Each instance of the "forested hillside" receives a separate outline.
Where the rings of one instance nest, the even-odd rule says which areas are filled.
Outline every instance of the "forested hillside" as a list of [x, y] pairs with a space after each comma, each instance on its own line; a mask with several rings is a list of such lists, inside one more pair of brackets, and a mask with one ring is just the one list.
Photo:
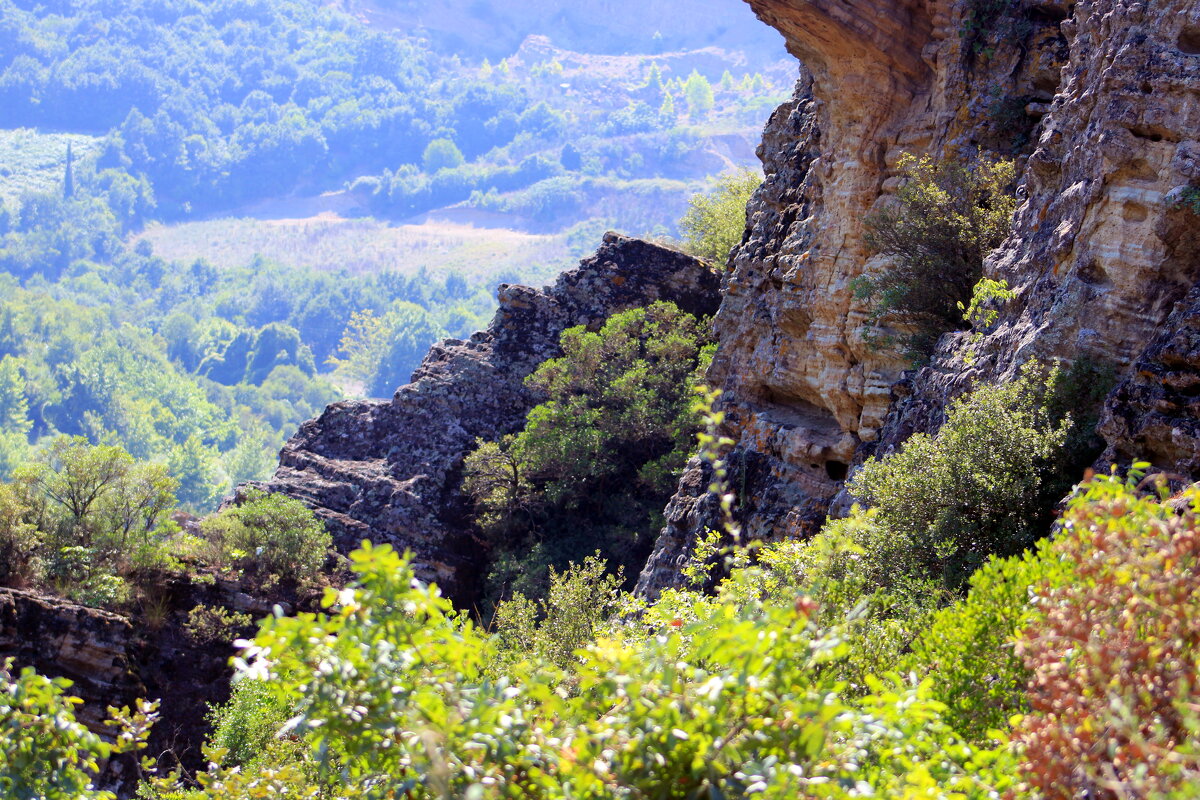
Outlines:
[[[138, 457], [166, 461], [182, 484], [179, 497], [192, 508], [206, 509], [239, 481], [265, 474], [283, 440], [327, 403], [349, 394], [385, 397], [406, 380], [433, 341], [478, 330], [489, 315], [497, 282], [543, 280], [589, 250], [605, 226], [669, 233], [688, 198], [714, 174], [750, 158], [750, 135], [790, 79], [787, 68], [752, 71], [737, 54], [624, 56], [601, 62], [539, 40], [490, 64], [474, 49], [459, 53], [308, 0], [149, 0], [115, 5], [97, 0], [50, 3], [0, 0], [0, 266], [12, 288], [2, 300], [5, 411], [0, 476], [59, 432], [119, 444]], [[391, 221], [456, 205], [468, 225], [390, 227]], [[316, 243], [291, 216], [320, 213]], [[494, 235], [466, 226], [486, 217]], [[156, 241], [176, 260], [155, 256]]]
[[440, 51], [453, 53], [478, 52], [493, 60], [510, 55], [530, 32], [548, 36], [562, 47], [592, 53], [615, 54], [650, 54], [710, 47], [725, 49], [757, 68], [784, 58], [783, 39], [737, 7], [715, 0], [663, 0], [650, 4], [624, 0], [580, 0], [567, 4], [546, 0], [450, 0], [434, 4], [411, 0], [337, 0], [336, 5], [379, 26], [416, 31]]

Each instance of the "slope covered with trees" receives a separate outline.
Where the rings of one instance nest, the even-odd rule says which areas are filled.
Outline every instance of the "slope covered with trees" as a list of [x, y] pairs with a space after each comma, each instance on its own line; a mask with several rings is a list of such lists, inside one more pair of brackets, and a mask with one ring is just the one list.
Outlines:
[[46, 3], [0, 0], [0, 231], [0, 268], [9, 282], [0, 312], [6, 412], [0, 437], [0, 477], [57, 434], [81, 435], [176, 465], [181, 498], [194, 509], [208, 508], [237, 481], [265, 474], [281, 441], [325, 404], [348, 393], [385, 397], [406, 380], [433, 341], [478, 330], [492, 308], [492, 282], [531, 279], [563, 266], [537, 263], [501, 275], [481, 267], [465, 276], [376, 262], [371, 273], [351, 275], [336, 263], [301, 268], [256, 257], [217, 269], [199, 257], [169, 263], [137, 236], [147, 223], [200, 218], [268, 198], [340, 193], [380, 217], [405, 217], [450, 205], [555, 232], [557, 246], [574, 255], [589, 251], [601, 226], [617, 223], [644, 231], [670, 228], [684, 199], [721, 160], [686, 166], [723, 131], [761, 116], [786, 79], [738, 68], [736, 58], [620, 57], [604, 62], [537, 44], [492, 65], [472, 51], [467, 61], [407, 34], [387, 31], [330, 6], [301, 0], [150, 0], [115, 5], [98, 0]]

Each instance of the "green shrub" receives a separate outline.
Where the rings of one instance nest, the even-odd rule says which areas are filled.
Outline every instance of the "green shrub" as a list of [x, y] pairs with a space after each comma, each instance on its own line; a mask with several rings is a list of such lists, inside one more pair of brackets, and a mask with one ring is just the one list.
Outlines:
[[75, 709], [82, 701], [66, 694], [71, 681], [43, 677], [27, 667], [15, 676], [12, 671], [12, 659], [6, 659], [0, 667], [0, 795], [15, 800], [113, 800], [114, 794], [93, 788], [93, 778], [102, 763], [112, 755], [142, 749], [156, 715], [153, 705], [142, 704], [134, 715], [127, 710], [110, 709], [111, 723], [115, 728], [115, 744], [111, 744], [86, 728], [75, 716]]
[[900, 451], [868, 460], [847, 484], [853, 496], [873, 507], [873, 523], [880, 526], [897, 556], [896, 569], [917, 568], [919, 576], [936, 578], [948, 589], [958, 590], [972, 573], [992, 555], [1012, 555], [1020, 553], [1048, 531], [1052, 506], [1059, 498], [1058, 464], [1073, 424], [1069, 414], [1057, 419], [1050, 411], [1062, 373], [1055, 368], [1047, 379], [1039, 376], [1039, 365], [1029, 364], [1018, 379], [1004, 386], [982, 386], [950, 405], [944, 425], [935, 435], [915, 434]]
[[246, 613], [232, 612], [222, 606], [208, 606], [201, 604], [196, 606], [190, 611], [184, 627], [192, 638], [203, 644], [230, 644], [241, 634], [251, 627], [253, 619]]
[[728, 258], [732, 248], [741, 242], [746, 226], [746, 207], [752, 195], [762, 183], [762, 176], [757, 170], [744, 169], [723, 175], [717, 179], [715, 188], [710, 194], [694, 196], [689, 202], [689, 209], [680, 222], [686, 249], [695, 256], [723, 265]]
[[849, 696], [867, 693], [870, 677], [894, 671], [917, 636], [927, 629], [934, 613], [948, 599], [937, 583], [921, 576], [912, 552], [875, 521], [876, 513], [871, 511], [828, 523], [821, 533], [809, 541], [789, 541], [762, 548], [755, 553], [755, 566], [737, 570], [718, 588], [721, 600], [737, 605], [752, 602], [788, 603], [802, 597], [812, 621], [822, 627], [837, 628], [847, 645], [843, 657], [824, 667], [845, 683]]
[[137, 462], [120, 447], [90, 445], [84, 437], [58, 437], [34, 459], [15, 470], [13, 484], [0, 485], [0, 549], [6, 553], [7, 573], [0, 576], [6, 584], [47, 584], [72, 599], [90, 605], [114, 608], [130, 600], [130, 583], [154, 579], [163, 572], [174, 571], [179, 566], [166, 551], [165, 540], [176, 528], [166, 515], [175, 505], [174, 491], [178, 485], [161, 464]]
[[981, 160], [969, 164], [949, 159], [937, 163], [926, 155], [918, 159], [906, 153], [899, 164], [903, 181], [893, 204], [867, 217], [867, 243], [875, 252], [891, 257], [888, 266], [878, 275], [860, 278], [855, 284], [856, 294], [871, 304], [870, 324], [878, 326], [885, 323], [908, 331], [894, 336], [875, 336], [879, 344], [897, 343], [916, 361], [928, 355], [940, 334], [963, 325], [961, 305], [970, 302], [972, 291], [981, 278], [984, 258], [1005, 239], [1017, 204], [1011, 189], [1015, 176], [1014, 162]]
[[930, 698], [928, 684], [910, 686], [895, 678], [870, 681], [869, 694], [853, 702], [840, 696], [839, 682], [822, 667], [844, 652], [836, 631], [821, 630], [800, 604], [755, 602], [736, 605], [713, 598], [693, 598], [684, 619], [671, 620], [656, 635], [633, 639], [607, 637], [581, 652], [571, 691], [560, 686], [561, 673], [544, 660], [522, 673], [519, 682], [489, 677], [490, 639], [431, 589], [414, 580], [411, 565], [387, 547], [367, 547], [350, 555], [358, 580], [341, 592], [328, 591], [329, 614], [269, 618], [243, 657], [246, 672], [259, 678], [295, 715], [284, 729], [304, 742], [311, 779], [295, 761], [248, 770], [218, 767], [199, 777], [210, 798], [264, 796], [267, 782], [282, 782], [289, 798], [334, 780], [338, 797], [706, 798], [757, 795], [770, 798], [933, 797], [994, 798], [1009, 788], [1012, 757], [1004, 751], [968, 747], [941, 719], [941, 705]]
[[606, 565], [597, 552], [579, 564], [571, 563], [563, 573], [550, 568], [549, 590], [545, 599], [535, 603], [521, 594], [500, 603], [496, 608], [495, 625], [499, 648], [498, 664], [507, 666], [534, 655], [565, 670], [578, 663], [578, 651], [593, 641], [617, 608], [620, 598], [621, 575], [606, 574]]
[[260, 763], [268, 763], [284, 754], [281, 745], [282, 740], [278, 735], [293, 713], [292, 707], [280, 701], [278, 695], [261, 680], [243, 679], [233, 684], [230, 698], [228, 702], [212, 710], [209, 721], [214, 731], [210, 740], [213, 747], [225, 752], [222, 765], [233, 767], [250, 767]]
[[31, 521], [33, 510], [18, 487], [0, 483], [0, 584], [19, 587], [38, 581], [42, 575], [42, 535]]
[[1030, 674], [1015, 652], [1015, 637], [1033, 614], [1034, 585], [1066, 580], [1071, 574], [1071, 565], [1049, 553], [1044, 545], [1036, 552], [989, 561], [971, 577], [968, 597], [938, 612], [912, 646], [911, 668], [931, 679], [932, 695], [947, 705], [946, 720], [964, 738], [975, 742], [987, 740], [992, 730], [1008, 730], [1010, 717], [1028, 711], [1026, 689]]
[[258, 490], [249, 490], [240, 504], [226, 509], [201, 523], [202, 533], [215, 544], [226, 562], [252, 575], [260, 587], [269, 588], [281, 581], [304, 587], [317, 583], [332, 543], [330, 534], [309, 508], [298, 500], [279, 494], [268, 494]]
[[643, 564], [653, 535], [661, 526], [661, 512], [692, 449], [699, 420], [692, 408], [692, 388], [712, 353], [702, 322], [669, 303], [660, 302], [614, 315], [598, 332], [576, 327], [561, 334], [563, 357], [546, 361], [527, 380], [527, 384], [547, 398], [528, 413], [524, 430], [497, 443], [480, 442], [464, 463], [463, 492], [474, 501], [473, 516], [487, 540], [496, 543], [485, 602], [493, 603], [517, 590], [536, 600], [548, 592], [548, 564], [563, 570], [571, 561], [580, 562], [598, 548], [605, 560], [632, 573]]
[[1069, 505], [1058, 536], [1045, 555], [1073, 565], [1071, 579], [1037, 583], [1035, 610], [1018, 639], [1017, 652], [1032, 675], [1029, 687], [1030, 713], [1018, 724], [1016, 742], [1023, 750], [1022, 774], [1028, 790], [1046, 798], [1190, 797], [1200, 789], [1200, 711], [1195, 703], [1200, 682], [1200, 633], [1196, 599], [1200, 594], [1200, 495], [1192, 491], [1172, 503], [1140, 495], [1116, 478], [1099, 478]]

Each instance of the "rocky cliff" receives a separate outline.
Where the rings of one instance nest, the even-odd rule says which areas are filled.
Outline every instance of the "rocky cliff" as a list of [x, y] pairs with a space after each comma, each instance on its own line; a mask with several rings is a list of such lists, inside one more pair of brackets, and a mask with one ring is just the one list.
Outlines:
[[[749, 205], [746, 235], [730, 257], [714, 327], [719, 346], [708, 381], [719, 388], [735, 448], [729, 456], [745, 531], [755, 538], [805, 537], [817, 531], [828, 514], [848, 507], [845, 480], [865, 458], [897, 449], [913, 432], [937, 430], [948, 402], [981, 381], [1007, 380], [1028, 359], [1104, 364], [1118, 378], [1098, 426], [1107, 449], [1097, 465], [1143, 457], [1182, 480], [1198, 479], [1197, 336], [1200, 218], [1182, 198], [1200, 183], [1200, 14], [1199, 0], [746, 0], [760, 19], [779, 30], [803, 68], [794, 96], [771, 116], [759, 152], [767, 178]], [[337, 403], [288, 442], [269, 488], [298, 496], [319, 509], [344, 549], [367, 537], [414, 550], [422, 577], [437, 580], [454, 598], [469, 598], [488, 545], [470, 538], [456, 489], [462, 457], [477, 437], [493, 439], [517, 428], [533, 401], [521, 380], [555, 351], [558, 333], [569, 324], [596, 324], [616, 310], [663, 296], [698, 312], [712, 308], [712, 278], [701, 266], [679, 254], [610, 235], [598, 254], [546, 292], [502, 286], [500, 312], [488, 332], [435, 347], [409, 384], [389, 402]], [[905, 152], [942, 159], [997, 155], [1016, 159], [1020, 202], [1009, 237], [985, 265], [988, 277], [1006, 280], [1016, 292], [966, 358], [966, 334], [945, 334], [928, 364], [916, 371], [895, 354], [874, 348], [867, 334], [868, 311], [851, 287], [886, 264], [865, 245], [865, 217], [888, 203], [900, 184], [899, 164]], [[637, 585], [647, 597], [676, 582], [698, 532], [717, 522], [702, 463], [693, 460], [667, 510], [667, 523]]]
[[[936, 430], [947, 402], [980, 380], [1005, 380], [1028, 358], [1069, 362], [1084, 357], [1114, 368], [1122, 381], [1107, 400], [1100, 431], [1109, 445], [1101, 463], [1143, 456], [1186, 479], [1196, 477], [1195, 326], [1199, 217], [1173, 200], [1200, 181], [1200, 4], [1193, 0], [1082, 0], [1016, 0], [1010, 3], [933, 0], [747, 0], [761, 19], [782, 31], [808, 73], [768, 125], [760, 153], [768, 179], [750, 204], [747, 235], [732, 255], [716, 326], [719, 348], [709, 380], [722, 388], [736, 447], [731, 457], [748, 533], [767, 538], [811, 535], [821, 523], [855, 462], [899, 446], [914, 432]], [[966, 360], [964, 335], [945, 335], [929, 365], [913, 374], [896, 358], [873, 350], [864, 337], [866, 312], [851, 290], [852, 279], [881, 266], [864, 246], [863, 218], [898, 187], [897, 162], [904, 152], [942, 157], [990, 152], [1017, 157], [1022, 202], [1007, 241], [988, 260], [987, 275], [1007, 280], [1017, 294]], [[649, 596], [674, 583], [698, 530], [713, 522], [698, 463], [691, 466], [668, 510], [668, 524], [638, 585]]]
[[216, 583], [199, 585], [181, 577], [163, 584], [154, 598], [152, 613], [148, 599], [141, 612], [130, 616], [82, 606], [61, 598], [0, 587], [0, 660], [12, 658], [17, 669], [29, 666], [44, 675], [72, 680], [69, 694], [85, 701], [75, 710], [79, 720], [95, 733], [111, 739], [112, 729], [104, 726], [108, 707], [134, 707], [138, 699], [159, 700], [159, 720], [153, 727], [146, 752], [120, 756], [103, 765], [96, 784], [123, 797], [132, 796], [140, 780], [140, 756], [154, 756], [165, 772], [178, 766], [189, 772], [204, 767], [201, 747], [207, 736], [210, 705], [227, 700], [230, 680], [229, 659], [235, 651], [230, 641], [199, 640], [186, 629], [187, 613], [199, 603], [250, 612], [257, 620], [270, 612], [269, 607]]
[[719, 280], [709, 266], [678, 251], [608, 233], [598, 252], [543, 290], [505, 284], [499, 288], [499, 309], [489, 328], [464, 341], [447, 340], [433, 347], [408, 384], [399, 388], [391, 401], [362, 401], [333, 404], [318, 418], [305, 424], [283, 449], [278, 470], [261, 488], [287, 493], [311, 505], [334, 533], [336, 545], [345, 552], [365, 539], [413, 551], [418, 576], [435, 582], [456, 601], [469, 606], [478, 590], [478, 571], [486, 562], [489, 543], [474, 538], [464, 519], [464, 501], [458, 491], [462, 461], [479, 438], [493, 441], [522, 427], [525, 416], [538, 399], [523, 381], [541, 362], [561, 354], [558, 337], [566, 328], [582, 324], [597, 329], [612, 313], [668, 299], [690, 314], [711, 315], [717, 307]]

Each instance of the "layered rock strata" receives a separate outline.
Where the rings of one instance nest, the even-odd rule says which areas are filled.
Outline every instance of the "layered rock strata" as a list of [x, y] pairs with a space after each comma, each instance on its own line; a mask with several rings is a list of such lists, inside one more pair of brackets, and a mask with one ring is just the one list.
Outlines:
[[141, 755], [156, 757], [165, 771], [180, 766], [194, 772], [205, 764], [200, 748], [208, 732], [207, 720], [210, 706], [228, 699], [229, 661], [235, 650], [229, 643], [198, 642], [184, 627], [188, 611], [200, 602], [215, 605], [230, 604], [231, 598], [218, 587], [198, 586], [180, 580], [177, 586], [163, 586], [158, 619], [129, 617], [19, 590], [0, 588], [0, 659], [13, 658], [15, 671], [30, 666], [43, 675], [72, 681], [67, 694], [83, 699], [75, 715], [91, 731], [111, 741], [115, 731], [105, 725], [108, 707], [134, 707], [139, 699], [159, 700], [159, 720], [153, 727], [146, 752], [119, 756], [103, 765], [96, 782], [99, 787], [116, 792], [119, 797], [131, 797], [139, 786]]
[[486, 563], [488, 543], [474, 539], [464, 517], [465, 504], [458, 490], [463, 459], [479, 439], [494, 440], [518, 430], [538, 398], [523, 382], [543, 361], [560, 355], [559, 336], [567, 328], [581, 324], [596, 329], [612, 314], [659, 300], [671, 301], [690, 314], [712, 315], [718, 302], [719, 278], [703, 263], [678, 251], [609, 233], [597, 253], [560, 277], [554, 286], [541, 290], [512, 285], [499, 286], [499, 309], [489, 328], [464, 341], [447, 340], [433, 347], [408, 384], [399, 388], [391, 400], [334, 403], [320, 417], [305, 424], [283, 449], [275, 476], [258, 487], [295, 496], [313, 507], [334, 534], [336, 546], [345, 552], [365, 539], [413, 551], [418, 576], [436, 583], [459, 604], [469, 605], [478, 589], [477, 572]]
[[[775, 112], [760, 151], [767, 179], [751, 203], [744, 242], [732, 253], [716, 329], [719, 345], [709, 382], [721, 386], [735, 448], [731, 456], [748, 534], [765, 538], [812, 535], [856, 460], [897, 447], [914, 432], [937, 430], [948, 401], [982, 380], [1008, 380], [1028, 358], [1072, 362], [1082, 356], [1111, 367], [1123, 378], [1148, 342], [1144, 363], [1156, 363], [1180, 347], [1168, 316], [1200, 275], [1195, 240], [1200, 219], [1169, 204], [1168, 194], [1197, 183], [1197, 137], [1200, 130], [1200, 4], [1193, 0], [1087, 0], [1072, 5], [1054, 0], [1020, 3], [973, 34], [970, 4], [940, 0], [747, 0], [761, 18], [781, 30], [809, 72], [792, 100]], [[1017, 294], [981, 341], [970, 343], [976, 357], [964, 360], [965, 336], [944, 336], [930, 366], [910, 375], [900, 360], [872, 349], [864, 336], [866, 312], [852, 291], [853, 280], [884, 265], [865, 249], [863, 218], [894, 193], [901, 154], [967, 157], [990, 153], [1017, 157], [1022, 201], [1009, 238], [988, 261], [987, 275], [1007, 280]], [[638, 584], [647, 597], [674, 583], [698, 532], [713, 523], [696, 463], [668, 510], [668, 524]], [[1125, 405], [1122, 396], [1150, 403], [1155, 378], [1144, 377], [1110, 399], [1103, 432], [1115, 458], [1145, 450], [1173, 469], [1186, 448], [1170, 444], [1173, 428]]]

